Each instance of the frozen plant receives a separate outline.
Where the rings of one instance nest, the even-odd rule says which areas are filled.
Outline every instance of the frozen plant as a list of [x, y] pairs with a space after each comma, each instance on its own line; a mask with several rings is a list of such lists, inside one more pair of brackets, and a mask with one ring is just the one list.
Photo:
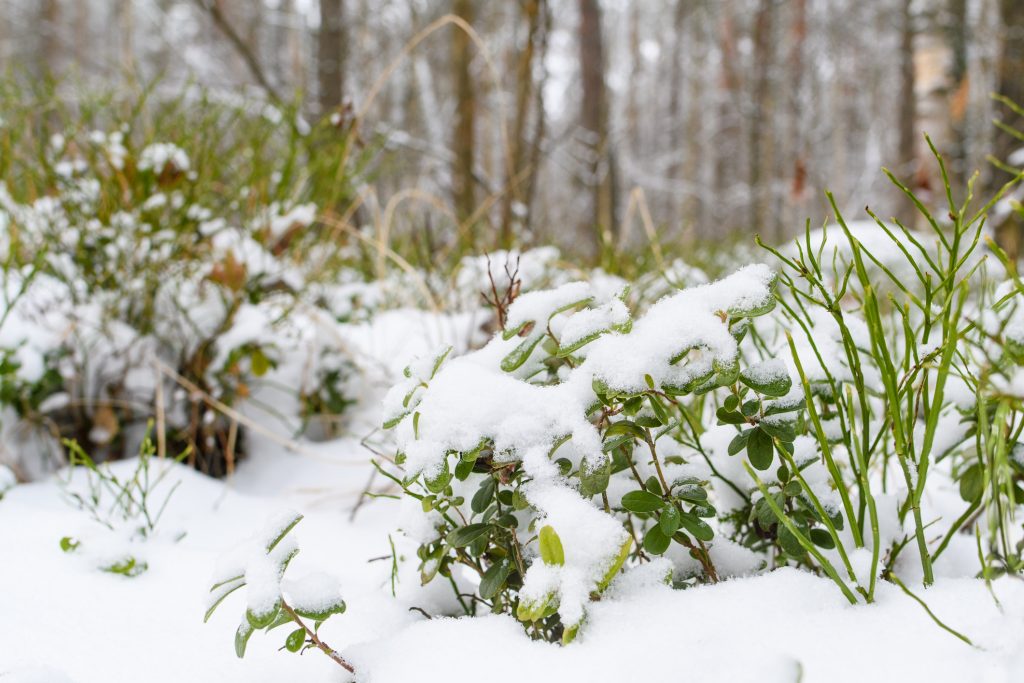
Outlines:
[[302, 515], [292, 512], [286, 512], [271, 518], [261, 533], [251, 541], [248, 554], [237, 561], [227, 563], [218, 572], [210, 589], [209, 602], [204, 621], [208, 621], [227, 596], [245, 587], [246, 607], [235, 636], [235, 651], [238, 658], [243, 658], [250, 636], [257, 630], [270, 631], [290, 624], [293, 628], [285, 637], [284, 648], [291, 652], [302, 653], [309, 649], [318, 649], [336, 663], [350, 672], [355, 670], [346, 660], [319, 637], [319, 629], [324, 622], [334, 615], [343, 613], [347, 609], [335, 579], [325, 574], [312, 574], [297, 581], [284, 578], [290, 563], [299, 551], [298, 543], [289, 534], [302, 519]]
[[[64, 441], [69, 454], [68, 479], [61, 481], [64, 497], [73, 505], [88, 515], [91, 520], [128, 544], [152, 538], [171, 498], [181, 482], [177, 481], [165, 492], [158, 490], [172, 469], [171, 462], [161, 461], [154, 463], [155, 447], [150, 437], [152, 426], [151, 421], [140, 445], [135, 467], [128, 477], [119, 477], [109, 465], [98, 464], [73, 440]], [[101, 554], [97, 560], [102, 570], [126, 576], [137, 576], [148, 569], [148, 564], [131, 553], [118, 550], [112, 553]], [[81, 539], [66, 535], [60, 539], [60, 547], [66, 553], [75, 553], [89, 550]], [[173, 459], [173, 463], [179, 463], [189, 455], [187, 449]], [[74, 480], [76, 473], [84, 480], [84, 486], [77, 485]], [[179, 540], [185, 534], [180, 534], [174, 540]]]

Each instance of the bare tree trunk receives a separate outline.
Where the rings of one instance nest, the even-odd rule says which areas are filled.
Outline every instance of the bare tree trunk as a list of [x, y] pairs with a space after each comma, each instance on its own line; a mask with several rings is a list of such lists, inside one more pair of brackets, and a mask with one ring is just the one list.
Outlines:
[[319, 8], [320, 24], [317, 43], [317, 73], [319, 110], [322, 114], [340, 106], [343, 100], [345, 53], [344, 16], [344, 0], [319, 0]]
[[969, 97], [968, 58], [969, 31], [967, 9], [967, 0], [947, 0], [949, 17], [947, 31], [952, 53], [952, 62], [950, 75], [951, 89], [948, 101], [948, 112], [951, 129], [951, 140], [948, 154], [952, 181], [957, 188], [961, 188], [969, 175], [968, 166], [968, 139], [966, 127], [966, 114]]
[[534, 229], [533, 222], [537, 181], [541, 174], [542, 147], [546, 138], [547, 130], [546, 105], [543, 91], [547, 82], [547, 69], [545, 63], [552, 21], [549, 3], [545, 0], [541, 0], [539, 8], [539, 34], [536, 59], [540, 72], [539, 79], [534, 89], [533, 106], [534, 128], [529, 150], [529, 162], [530, 172], [526, 179], [524, 226], [528, 229]]
[[[1024, 20], [1024, 3], [1019, 0], [1001, 0], [1003, 35], [1002, 53], [998, 65], [998, 93], [1024, 107]], [[1014, 262], [1020, 254], [1021, 222], [1014, 211], [997, 227], [997, 240]], [[1021, 142], [1009, 133], [999, 130], [995, 136], [993, 155], [1005, 162], [1013, 152], [1021, 146]], [[1019, 131], [1024, 131], [1024, 118], [1002, 105], [998, 112], [1003, 123]], [[994, 172], [990, 182], [990, 189], [995, 192], [1000, 185], [1009, 179], [1005, 173]]]
[[[789, 97], [788, 128], [788, 138], [790, 142], [790, 158], [792, 178], [790, 183], [789, 202], [793, 209], [787, 218], [787, 223], [797, 225], [804, 216], [800, 215], [805, 209], [808, 193], [806, 138], [803, 122], [804, 98], [803, 88], [805, 67], [805, 44], [807, 32], [806, 0], [795, 0], [789, 58], [789, 65], [791, 89]], [[784, 237], [781, 230], [776, 235], [776, 241]]]
[[[902, 0], [900, 17], [901, 21], [900, 59], [899, 128], [897, 159], [898, 163], [898, 175], [903, 177], [905, 183], [912, 185], [913, 176], [917, 173], [916, 156], [916, 108], [914, 58], [914, 33], [912, 9], [912, 0]], [[907, 225], [914, 221], [914, 208], [909, 199], [900, 196], [898, 200], [896, 216]]]
[[740, 129], [737, 111], [737, 94], [740, 90], [740, 79], [736, 66], [736, 40], [731, 1], [726, 0], [721, 3], [722, 16], [719, 28], [719, 44], [721, 59], [721, 70], [717, 98], [718, 118], [713, 145], [714, 153], [714, 195], [716, 199], [713, 206], [711, 220], [724, 229], [731, 230], [737, 227], [733, 216], [734, 202], [730, 201], [733, 184], [737, 178]]
[[749, 154], [748, 184], [749, 188], [748, 227], [752, 231], [761, 232], [765, 229], [764, 220], [765, 191], [762, 166], [767, 146], [771, 146], [771, 140], [766, 138], [764, 134], [765, 127], [771, 129], [771, 92], [769, 79], [772, 59], [773, 0], [759, 0], [754, 21], [753, 39], [754, 49], [754, 91], [752, 97], [752, 120], [750, 124], [748, 144]]
[[39, 18], [38, 23], [38, 50], [37, 63], [43, 74], [48, 76], [53, 75], [57, 72], [60, 47], [59, 35], [60, 7], [59, 0], [40, 0], [38, 7]]
[[584, 166], [585, 184], [592, 194], [590, 217], [581, 224], [580, 235], [592, 235], [595, 252], [599, 252], [601, 243], [612, 239], [615, 223], [614, 160], [608, 135], [608, 97], [604, 74], [605, 62], [601, 12], [598, 0], [579, 0], [579, 40], [582, 92], [580, 124], [585, 136], [584, 146], [588, 155]]
[[524, 174], [534, 175], [536, 168], [523, 168], [526, 152], [526, 143], [524, 136], [533, 89], [533, 62], [543, 9], [541, 0], [527, 0], [523, 6], [523, 11], [527, 25], [527, 35], [525, 43], [518, 57], [516, 69], [516, 96], [513, 128], [510, 135], [511, 157], [510, 169], [513, 176], [506, 178], [502, 209], [501, 232], [501, 246], [506, 249], [511, 248], [515, 237], [514, 223], [514, 213], [521, 213], [524, 206], [525, 189]]
[[[454, 29], [452, 59], [457, 105], [452, 145], [453, 154], [452, 189], [456, 212], [459, 222], [464, 221], [472, 215], [476, 207], [473, 170], [475, 157], [475, 119], [476, 115], [475, 90], [471, 70], [472, 53], [470, 39], [462, 30]], [[452, 13], [472, 25], [473, 19], [473, 0], [453, 0]], [[475, 243], [475, 231], [471, 225], [471, 240]]]

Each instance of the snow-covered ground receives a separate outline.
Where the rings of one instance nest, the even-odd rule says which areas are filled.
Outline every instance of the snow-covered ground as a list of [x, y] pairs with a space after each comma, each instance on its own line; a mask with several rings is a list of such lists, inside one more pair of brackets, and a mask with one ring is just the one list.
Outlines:
[[[255, 457], [230, 481], [221, 484], [176, 465], [166, 483], [181, 479], [155, 538], [133, 549], [150, 567], [132, 579], [99, 571], [88, 554], [62, 552], [58, 540], [69, 535], [101, 547], [105, 531], [67, 503], [57, 480], [17, 486], [0, 501], [0, 680], [92, 683], [210, 681], [345, 681], [347, 674], [315, 651], [299, 656], [278, 650], [284, 636], [254, 634], [245, 659], [236, 659], [231, 642], [242, 603], [231, 599], [204, 625], [207, 592], [219, 557], [254, 533], [272, 512], [290, 508], [306, 514], [296, 531], [302, 549], [288, 574], [325, 570], [339, 579], [349, 611], [326, 622], [320, 635], [358, 667], [359, 680], [404, 683], [408, 681], [741, 681], [1020, 681], [1024, 676], [1024, 582], [1011, 578], [993, 584], [998, 606], [981, 580], [946, 579], [925, 593], [935, 615], [973, 640], [974, 649], [937, 627], [918, 604], [890, 584], [882, 584], [876, 605], [850, 607], [830, 581], [790, 569], [677, 592], [633, 571], [589, 612], [588, 627], [570, 647], [530, 641], [511, 617], [426, 618], [411, 606], [431, 613], [441, 596], [421, 589], [411, 562], [401, 572], [392, 597], [389, 535], [396, 523], [398, 503], [384, 498], [364, 503], [353, 520], [350, 512], [371, 470], [359, 443], [345, 440], [317, 445], [321, 458], [267, 450]], [[393, 534], [400, 556], [414, 551]], [[114, 467], [123, 474], [134, 466], [130, 460]], [[447, 591], [435, 581], [430, 590]]]

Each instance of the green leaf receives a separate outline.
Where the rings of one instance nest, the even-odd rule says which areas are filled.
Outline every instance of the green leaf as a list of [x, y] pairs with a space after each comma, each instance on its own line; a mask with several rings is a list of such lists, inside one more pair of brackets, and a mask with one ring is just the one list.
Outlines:
[[816, 545], [823, 548], [830, 549], [836, 548], [835, 547], [834, 539], [827, 530], [819, 528], [812, 528], [809, 533], [810, 540]]
[[622, 420], [609, 426], [604, 435], [606, 438], [618, 435], [628, 435], [645, 442], [648, 433], [640, 426], [628, 420]]
[[280, 599], [278, 599], [268, 611], [259, 613], [253, 612], [251, 608], [246, 610], [246, 618], [253, 629], [259, 629], [267, 627], [274, 622], [280, 610]]
[[267, 544], [264, 550], [269, 554], [292, 529], [303, 519], [303, 515], [296, 513], [292, 513], [287, 517], [282, 519], [279, 524], [273, 536]]
[[767, 470], [771, 466], [774, 453], [773, 442], [771, 437], [764, 431], [760, 428], [754, 428], [751, 432], [748, 438], [747, 445], [747, 452], [748, 458], [752, 466], [761, 471]]
[[344, 600], [338, 596], [326, 605], [313, 609], [306, 607], [293, 606], [294, 611], [302, 617], [319, 621], [323, 621], [335, 614], [341, 614], [346, 611], [347, 606]]
[[786, 443], [792, 443], [795, 439], [795, 429], [793, 423], [789, 422], [784, 422], [772, 420], [764, 420], [759, 424], [760, 428], [768, 434]]
[[290, 633], [287, 637], [285, 643], [285, 648], [290, 652], [297, 652], [301, 649], [305, 642], [306, 633], [304, 628], [298, 628]]
[[646, 491], [640, 490], [636, 490], [626, 493], [622, 498], [622, 506], [627, 510], [637, 513], [644, 513], [653, 512], [659, 510], [665, 505], [665, 501], [661, 497]]
[[243, 659], [246, 649], [247, 643], [254, 630], [247, 620], [244, 618], [236, 631], [234, 642], [236, 656]]
[[789, 555], [795, 557], [802, 557], [806, 552], [804, 548], [797, 537], [784, 526], [780, 526], [778, 533], [778, 541], [781, 548]]
[[714, 531], [706, 522], [692, 514], [684, 513], [680, 518], [682, 528], [699, 540], [705, 542], [711, 541], [714, 537]]
[[671, 538], [663, 533], [659, 523], [651, 527], [646, 533], [643, 540], [644, 549], [649, 553], [653, 555], [661, 555], [667, 550], [671, 542]]
[[680, 486], [675, 490], [675, 497], [695, 503], [703, 503], [707, 501], [708, 497], [706, 490], [698, 484], [692, 483], [688, 483]]
[[502, 359], [500, 366], [503, 371], [507, 372], [511, 372], [523, 365], [530, 356], [537, 345], [543, 338], [544, 334], [532, 334], [526, 338], [511, 352]]
[[483, 523], [474, 523], [455, 529], [446, 536], [446, 540], [448, 544], [455, 548], [466, 547], [478, 539], [490, 533], [492, 528], [491, 524]]
[[75, 551], [80, 545], [80, 541], [69, 536], [65, 536], [60, 539], [60, 547], [63, 552], [67, 553]]
[[726, 410], [723, 406], [717, 409], [716, 414], [718, 420], [725, 424], [729, 424], [738, 425], [746, 423], [746, 419], [740, 412]]
[[496, 481], [492, 476], [486, 476], [471, 500], [471, 508], [474, 513], [480, 514], [489, 506], [494, 497], [496, 486]]
[[789, 481], [785, 486], [783, 490], [784, 494], [788, 497], [796, 497], [802, 492], [802, 488], [801, 484], [797, 481]]
[[260, 348], [254, 348], [250, 354], [250, 361], [253, 374], [257, 377], [262, 377], [269, 370], [271, 365], [269, 360]]
[[978, 501], [982, 496], [984, 489], [984, 471], [980, 463], [975, 463], [966, 469], [962, 474], [959, 481], [959, 492], [961, 497], [964, 501], [972, 503]]
[[632, 545], [632, 537], [627, 537], [622, 545], [616, 558], [598, 584], [597, 591], [600, 595], [608, 587], [615, 576], [624, 564], [629, 555]]
[[743, 451], [747, 445], [747, 441], [752, 430], [747, 429], [739, 433], [733, 438], [728, 447], [728, 453], [731, 457]]
[[581, 495], [588, 498], [603, 492], [607, 489], [611, 473], [611, 459], [604, 456], [602, 464], [592, 468], [589, 458], [585, 457], [584, 458], [579, 469], [580, 491]]
[[[219, 605], [230, 595], [239, 589], [246, 585], [244, 577], [236, 578], [237, 583], [233, 586], [223, 591], [217, 598], [204, 614], [204, 623], [207, 622]], [[216, 586], [211, 590], [215, 590], [220, 586]]]
[[546, 524], [540, 531], [538, 540], [541, 557], [545, 564], [556, 566], [561, 566], [565, 564], [564, 551], [559, 537], [553, 528]]
[[787, 375], [775, 375], [768, 377], [763, 377], [756, 373], [751, 373], [749, 368], [742, 370], [739, 379], [744, 384], [754, 390], [763, 395], [774, 397], [781, 397], [786, 395], [792, 387], [792, 379]]
[[450, 482], [452, 477], [446, 458], [442, 462], [441, 467], [438, 473], [430, 477], [424, 476], [424, 484], [428, 491], [435, 494], [439, 494], [443, 492]]
[[674, 504], [666, 507], [659, 517], [659, 525], [662, 531], [667, 537], [671, 537], [679, 528], [681, 524], [681, 514]]
[[411, 411], [406, 410], [398, 415], [387, 420], [382, 425], [383, 429], [388, 430], [393, 428], [399, 424], [403, 419], [409, 415]]
[[479, 588], [480, 596], [485, 599], [491, 599], [495, 597], [504, 585], [508, 577], [512, 571], [512, 566], [507, 558], [494, 564], [483, 574]]

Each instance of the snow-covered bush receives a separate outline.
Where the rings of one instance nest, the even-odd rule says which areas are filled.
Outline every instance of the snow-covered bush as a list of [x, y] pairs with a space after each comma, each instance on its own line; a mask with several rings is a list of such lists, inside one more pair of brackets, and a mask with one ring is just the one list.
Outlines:
[[[509, 308], [504, 331], [481, 350], [448, 361], [446, 352], [408, 367], [405, 380], [392, 389], [385, 402], [385, 426], [396, 428], [400, 473], [395, 477], [409, 496], [418, 499], [426, 518], [419, 537], [422, 581], [453, 576], [460, 565], [476, 575], [479, 598], [495, 611], [514, 612], [539, 637], [571, 641], [585, 618], [587, 603], [601, 595], [629, 557], [649, 559], [676, 547], [699, 563], [709, 578], [717, 574], [707, 546], [715, 533], [705, 520], [716, 515], [707, 495], [707, 470], [689, 461], [670, 434], [691, 420], [703, 419], [679, 399], [690, 396], [702, 407], [709, 393], [724, 387], [748, 386], [755, 414], [792, 411], [800, 405], [771, 400], [789, 392], [790, 379], [775, 363], [747, 363], [740, 349], [752, 319], [773, 310], [775, 276], [767, 266], [752, 265], [717, 283], [680, 291], [656, 303], [634, 322], [620, 296], [595, 297], [591, 286], [581, 281], [522, 295]], [[759, 428], [747, 447], [759, 469], [771, 464], [771, 435]], [[783, 443], [788, 435], [781, 424], [774, 432]]]
[[[246, 429], [225, 416], [221, 407], [269, 406], [282, 429], [296, 432], [314, 415], [334, 419], [349, 406], [351, 365], [324, 331], [335, 323], [333, 314], [316, 295], [346, 269], [336, 244], [324, 240], [316, 202], [304, 201], [287, 170], [296, 158], [274, 153], [307, 144], [325, 145], [322, 131], [284, 141], [267, 142], [286, 136], [266, 121], [211, 106], [103, 122], [109, 128], [88, 130], [91, 118], [77, 111], [68, 127], [36, 140], [29, 129], [4, 129], [10, 146], [35, 164], [0, 161], [0, 305], [0, 430], [0, 456], [31, 478], [62, 462], [59, 437], [73, 437], [100, 460], [131, 454], [146, 419], [155, 414], [160, 394], [169, 450], [191, 446], [190, 463], [209, 474], [222, 475], [246, 450]], [[52, 462], [25, 461], [17, 444], [31, 437], [53, 440]], [[309, 193], [324, 199], [339, 190], [313, 187]], [[192, 125], [205, 125], [204, 135], [192, 135]], [[42, 130], [56, 128], [51, 119]]]
[[[148, 569], [148, 564], [136, 549], [139, 544], [154, 536], [164, 512], [180, 481], [165, 487], [161, 487], [175, 463], [180, 463], [188, 454], [187, 450], [172, 460], [154, 461], [156, 450], [151, 438], [152, 426], [150, 422], [131, 471], [121, 477], [107, 465], [99, 464], [74, 441], [66, 441], [69, 465], [61, 482], [64, 498], [89, 518], [95, 527], [102, 527], [102, 534], [96, 534], [92, 528], [85, 537], [70, 535], [61, 538], [59, 544], [63, 552], [87, 557], [92, 564], [104, 571], [129, 577], [137, 576]], [[174, 541], [180, 540], [182, 533], [172, 533]]]

